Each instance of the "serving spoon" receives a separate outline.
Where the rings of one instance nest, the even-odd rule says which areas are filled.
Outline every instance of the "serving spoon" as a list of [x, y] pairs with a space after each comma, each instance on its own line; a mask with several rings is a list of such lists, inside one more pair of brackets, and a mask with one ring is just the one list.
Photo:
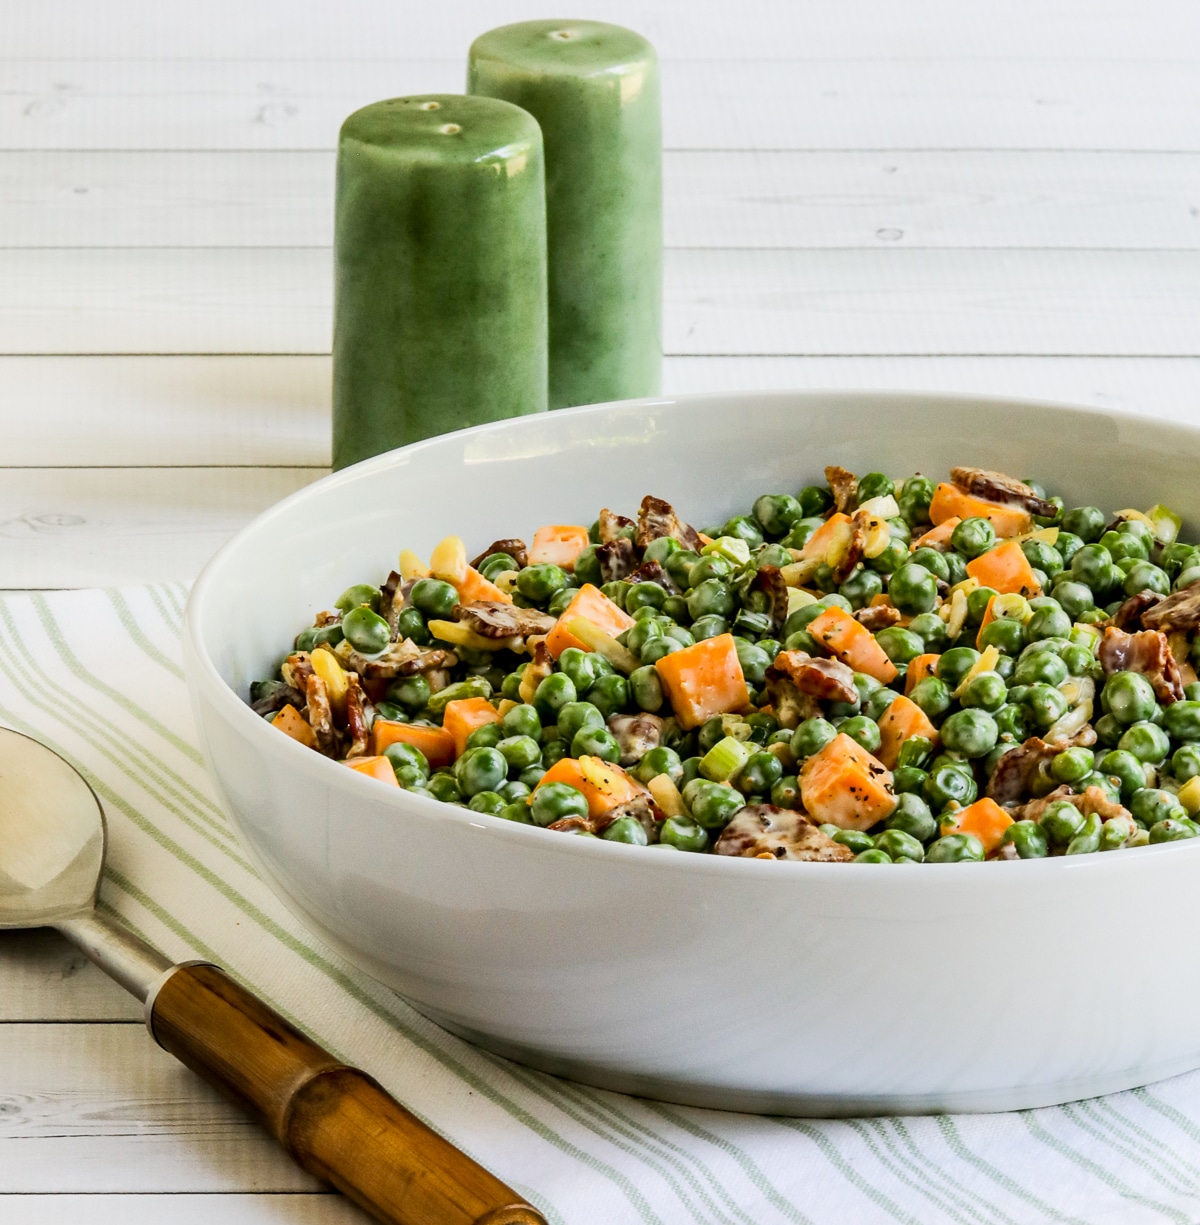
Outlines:
[[364, 1073], [335, 1059], [214, 965], [202, 962], [172, 963], [147, 944], [94, 912], [105, 857], [107, 833], [103, 810], [88, 784], [70, 764], [34, 739], [0, 727], [0, 929], [54, 927], [107, 974], [144, 1004], [147, 1027], [158, 1044], [231, 1098], [274, 1136], [302, 1168], [332, 1185], [386, 1225], [547, 1225], [541, 1212], [419, 1120]]

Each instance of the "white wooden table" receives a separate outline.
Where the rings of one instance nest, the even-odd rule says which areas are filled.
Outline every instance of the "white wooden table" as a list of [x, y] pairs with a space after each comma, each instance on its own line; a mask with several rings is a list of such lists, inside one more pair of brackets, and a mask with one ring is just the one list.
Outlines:
[[[908, 0], [749, 0], [595, 0], [585, 14], [632, 25], [655, 41], [664, 62], [667, 209], [666, 390], [777, 386], [901, 386], [1034, 394], [1185, 418], [1200, 414], [1200, 8], [1177, 0]], [[48, 589], [191, 577], [220, 542], [261, 508], [325, 472], [329, 454], [330, 251], [333, 151], [339, 121], [358, 105], [395, 94], [461, 89], [465, 49], [475, 32], [547, 11], [524, 0], [341, 0], [106, 0], [8, 1], [0, 19], [0, 589]], [[49, 933], [0, 936], [0, 1220], [9, 1225], [55, 1222], [348, 1222], [361, 1218], [299, 1174], [240, 1118], [146, 1041], [134, 1004]]]

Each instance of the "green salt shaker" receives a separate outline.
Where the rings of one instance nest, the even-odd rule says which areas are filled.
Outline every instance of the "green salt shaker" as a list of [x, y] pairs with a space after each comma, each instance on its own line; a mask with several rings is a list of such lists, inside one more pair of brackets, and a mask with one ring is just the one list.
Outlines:
[[618, 26], [590, 21], [532, 21], [499, 27], [477, 38], [469, 53], [468, 93], [507, 100], [529, 111], [542, 127], [546, 156], [550, 353], [549, 402], [551, 408], [657, 394], [661, 383], [662, 248], [661, 123], [658, 67], [654, 48], [640, 35]]
[[338, 150], [334, 252], [335, 296], [333, 355], [333, 465], [336, 469], [424, 437], [547, 408], [547, 293], [543, 144], [537, 123], [519, 107], [491, 98], [430, 94], [378, 102], [353, 113], [341, 127]]

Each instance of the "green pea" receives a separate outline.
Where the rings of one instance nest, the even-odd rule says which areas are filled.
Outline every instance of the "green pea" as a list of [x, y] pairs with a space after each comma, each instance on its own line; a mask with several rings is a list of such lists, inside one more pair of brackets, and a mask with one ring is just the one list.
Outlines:
[[801, 798], [799, 782], [797, 776], [793, 774], [783, 774], [772, 786], [770, 792], [770, 803], [778, 807], [788, 809], [798, 809], [801, 805]]
[[691, 627], [691, 633], [697, 642], [723, 634], [728, 632], [728, 622], [722, 617], [714, 615], [699, 617], [694, 621]]
[[642, 823], [634, 816], [623, 816], [612, 822], [606, 827], [601, 836], [605, 840], [639, 846], [646, 846], [649, 840], [646, 830]]
[[1055, 584], [1052, 597], [1059, 603], [1067, 617], [1073, 621], [1078, 621], [1080, 617], [1094, 608], [1094, 599], [1092, 591], [1086, 584], [1070, 579], [1064, 579]]
[[910, 557], [910, 561], [924, 567], [944, 582], [949, 582], [950, 576], [950, 567], [945, 554], [926, 545], [914, 550]]
[[[511, 554], [501, 551], [487, 555], [476, 568], [480, 574], [493, 583], [497, 575], [506, 571], [519, 569], [517, 561]], [[594, 557], [594, 546], [590, 549]]]
[[466, 742], [466, 748], [490, 747], [495, 748], [502, 737], [502, 731], [499, 721], [485, 724], [477, 728], [468, 735]]
[[508, 802], [498, 791], [480, 791], [472, 796], [468, 803], [468, 807], [471, 811], [485, 813], [493, 815], [500, 815]]
[[1102, 821], [1098, 814], [1091, 814], [1085, 818], [1078, 831], [1066, 846], [1065, 854], [1072, 855], [1099, 852], [1102, 830]]
[[681, 588], [689, 587], [689, 576], [691, 567], [701, 560], [700, 555], [690, 550], [684, 549], [679, 549], [669, 553], [666, 557], [665, 561], [659, 560], [674, 583]]
[[880, 729], [874, 721], [866, 716], [861, 715], [845, 719], [838, 727], [838, 732], [847, 735], [867, 751], [873, 754], [878, 752], [881, 741]]
[[839, 593], [849, 600], [854, 610], [868, 606], [874, 598], [883, 592], [883, 579], [870, 569], [858, 568], [839, 586]]
[[935, 483], [928, 478], [917, 475], [906, 480], [897, 500], [901, 514], [910, 527], [922, 526], [929, 523], [929, 508], [935, 489]]
[[1060, 800], [1049, 804], [1042, 814], [1040, 820], [1041, 829], [1051, 846], [1066, 847], [1084, 826], [1084, 816], [1070, 801]]
[[1117, 563], [1128, 561], [1146, 560], [1149, 556], [1149, 549], [1145, 542], [1138, 537], [1129, 534], [1113, 531], [1104, 533], [1097, 543], [1108, 550], [1113, 561]]
[[541, 747], [535, 739], [528, 735], [507, 736], [497, 742], [495, 747], [505, 759], [510, 770], [520, 771], [540, 763], [542, 754]]
[[874, 849], [875, 842], [873, 837], [865, 832], [851, 829], [839, 829], [831, 835], [832, 840], [846, 846], [857, 854]]
[[462, 793], [451, 770], [441, 770], [431, 775], [425, 785], [432, 796], [440, 801], [450, 803], [459, 802], [462, 798]]
[[954, 647], [942, 654], [937, 664], [937, 676], [952, 690], [956, 689], [965, 676], [980, 658], [980, 652], [972, 647]]
[[897, 795], [906, 794], [923, 794], [928, 780], [927, 772], [923, 768], [916, 766], [898, 766], [893, 773], [893, 788]]
[[935, 837], [938, 831], [938, 826], [931, 813], [928, 805], [920, 795], [911, 792], [898, 794], [895, 808], [884, 823], [887, 830], [901, 831], [923, 843]]
[[995, 747], [999, 733], [995, 721], [987, 711], [980, 709], [963, 709], [949, 716], [942, 725], [940, 730], [943, 744], [948, 751], [959, 753], [968, 758], [983, 757]]
[[733, 788], [699, 778], [686, 783], [683, 793], [683, 800], [694, 821], [707, 829], [722, 828], [745, 803], [744, 797]]
[[575, 647], [569, 647], [563, 650], [558, 660], [559, 669], [569, 677], [575, 686], [577, 692], [584, 693], [597, 678], [599, 674], [594, 661], [601, 657]]
[[1037, 823], [1031, 820], [1020, 820], [1009, 826], [1006, 830], [1002, 842], [1014, 846], [1019, 859], [1045, 858], [1049, 852], [1048, 842], [1045, 832]]
[[990, 623], [980, 631], [977, 640], [981, 650], [993, 645], [1000, 651], [1010, 655], [1018, 654], [1026, 642], [1025, 629], [1021, 622], [1015, 619], [997, 619]]
[[1078, 551], [1072, 559], [1070, 570], [1071, 575], [1074, 580], [1085, 584], [1095, 592], [1107, 586], [1110, 581], [1109, 574], [1113, 561], [1112, 556], [1106, 548], [1099, 544], [1087, 544]]
[[1060, 753], [1051, 760], [1049, 768], [1053, 779], [1059, 783], [1075, 784], [1093, 771], [1095, 764], [1095, 757], [1091, 750], [1083, 746], [1074, 746]]
[[497, 749], [490, 747], [480, 747], [466, 751], [455, 764], [455, 776], [461, 790], [468, 797], [483, 791], [494, 791], [505, 782], [508, 771], [508, 764], [503, 755]]
[[1100, 509], [1094, 506], [1084, 506], [1066, 510], [1062, 517], [1062, 530], [1075, 535], [1086, 543], [1097, 541], [1104, 532], [1106, 517]]
[[660, 745], [649, 750], [636, 765], [632, 772], [635, 778], [644, 783], [648, 783], [657, 775], [666, 774], [678, 786], [683, 776], [683, 767], [679, 754], [669, 747]]
[[1156, 765], [1164, 761], [1170, 750], [1170, 741], [1166, 732], [1160, 727], [1150, 722], [1140, 722], [1132, 725], [1124, 732], [1118, 744], [1119, 749], [1130, 753], [1141, 762]]
[[736, 780], [737, 785], [746, 795], [766, 796], [783, 775], [783, 767], [778, 757], [766, 751], [761, 751], [751, 754], [739, 773]]
[[593, 756], [612, 763], [619, 762], [621, 754], [620, 747], [614, 735], [605, 727], [586, 726], [577, 731], [571, 741], [570, 752], [573, 757]]
[[571, 816], [584, 817], [588, 815], [588, 801], [581, 792], [568, 784], [555, 782], [541, 785], [533, 793], [530, 808], [530, 814], [535, 824], [544, 827]]
[[1032, 722], [1029, 712], [1023, 705], [1011, 701], [992, 714], [1001, 736], [1011, 736], [1014, 741], [1023, 742], [1032, 732]]
[[1163, 725], [1170, 736], [1177, 741], [1188, 743], [1200, 743], [1200, 702], [1185, 700], [1168, 705], [1163, 712]]
[[516, 590], [527, 599], [536, 604], [544, 603], [569, 584], [567, 574], [561, 567], [553, 564], [543, 563], [528, 566], [518, 572], [516, 583]]
[[1060, 657], [1068, 670], [1068, 675], [1078, 677], [1091, 676], [1097, 672], [1098, 665], [1090, 649], [1085, 646], [1072, 644], [1064, 648]]
[[638, 709], [651, 713], [659, 711], [663, 706], [665, 699], [661, 681], [656, 669], [649, 664], [638, 668], [630, 674], [628, 681], [630, 695]]
[[936, 676], [926, 676], [916, 684], [908, 697], [931, 719], [936, 719], [949, 710], [953, 702], [950, 688], [945, 681]]
[[1071, 620], [1058, 602], [1054, 602], [1036, 608], [1026, 626], [1026, 636], [1030, 642], [1056, 637], [1062, 637], [1068, 635], [1071, 629]]
[[1032, 685], [1040, 683], [1057, 686], [1067, 679], [1069, 672], [1067, 665], [1059, 656], [1048, 650], [1024, 651], [1014, 668], [1014, 682], [1019, 685]]
[[379, 588], [370, 584], [356, 584], [348, 588], [340, 595], [335, 603], [335, 608], [344, 613], [361, 606], [366, 606], [372, 611], [377, 612], [381, 602], [381, 592]]
[[524, 824], [533, 824], [530, 806], [525, 799], [520, 799], [507, 804], [497, 815], [506, 820]]
[[615, 673], [600, 677], [589, 690], [587, 696], [588, 700], [599, 709], [606, 720], [613, 714], [625, 711], [630, 703], [629, 683], [625, 677]]
[[534, 704], [545, 723], [556, 721], [557, 714], [564, 706], [577, 700], [577, 691], [569, 676], [564, 673], [554, 673], [541, 680], [534, 693]]
[[1110, 676], [1102, 689], [1101, 698], [1103, 708], [1121, 723], [1127, 725], [1151, 719], [1157, 706], [1154, 690], [1147, 678], [1138, 672], [1118, 671]]
[[1182, 783], [1200, 775], [1200, 745], [1189, 743], [1183, 745], [1174, 752], [1171, 761], [1171, 771], [1173, 776], [1178, 782]]
[[876, 848], [885, 851], [893, 861], [903, 858], [919, 862], [924, 858], [924, 847], [921, 840], [901, 828], [890, 827], [876, 836], [874, 842]]
[[941, 812], [952, 802], [966, 807], [978, 797], [978, 788], [969, 766], [961, 764], [936, 766], [929, 772], [921, 793], [933, 812]]
[[858, 479], [857, 488], [857, 496], [860, 504], [878, 497], [884, 497], [894, 494], [895, 488], [894, 482], [886, 475], [880, 472], [870, 472]]
[[1028, 690], [1022, 702], [1028, 711], [1035, 728], [1043, 731], [1048, 729], [1069, 710], [1069, 702], [1065, 695], [1054, 686], [1043, 683], [1035, 683], [1028, 686]]
[[631, 585], [626, 596], [626, 611], [632, 614], [638, 608], [647, 607], [655, 609], [660, 609], [665, 601], [667, 594], [664, 588], [655, 582], [639, 582]]
[[939, 838], [930, 845], [925, 855], [926, 862], [941, 863], [968, 861], [981, 861], [985, 858], [983, 845], [978, 838], [971, 834], [950, 834]]
[[728, 584], [715, 578], [705, 580], [691, 590], [687, 598], [689, 613], [693, 619], [709, 616], [729, 617], [736, 609], [736, 600]]
[[1097, 763], [1097, 771], [1103, 775], [1115, 777], [1119, 780], [1122, 800], [1127, 802], [1136, 791], [1143, 789], [1146, 785], [1145, 769], [1141, 761], [1131, 753], [1120, 749], [1108, 751]]
[[1103, 748], [1108, 749], [1115, 748], [1124, 732], [1124, 726], [1112, 714], [1105, 714], [1095, 721], [1093, 725], [1099, 745]]
[[986, 671], [976, 675], [968, 684], [958, 698], [964, 708], [976, 708], [993, 713], [1005, 705], [1007, 698], [1007, 687], [1003, 678], [995, 671]]
[[1148, 828], [1169, 817], [1181, 818], [1187, 815], [1180, 805], [1177, 797], [1169, 792], [1158, 788], [1142, 787], [1130, 796], [1129, 809], [1133, 817]]
[[890, 858], [885, 851], [872, 847], [857, 854], [852, 861], [856, 863], [891, 863], [894, 861]]
[[[535, 765], [522, 770], [515, 781], [524, 785], [531, 790], [536, 787], [546, 772], [544, 765]], [[544, 758], [546, 746], [542, 746], [543, 758]]]
[[1188, 839], [1200, 835], [1200, 826], [1188, 818], [1167, 818], [1155, 824], [1149, 831], [1149, 842], [1153, 844], [1170, 841]]
[[409, 597], [410, 604], [426, 617], [438, 619], [447, 619], [451, 617], [454, 608], [459, 602], [458, 592], [449, 582], [431, 578], [421, 578], [413, 585]]
[[634, 625], [620, 635], [619, 640], [634, 654], [640, 656], [642, 649], [653, 639], [663, 637], [665, 633], [665, 627], [663, 621], [657, 617], [649, 617], [636, 620]]
[[616, 580], [602, 584], [600, 589], [603, 594], [624, 610], [626, 593], [630, 584], [622, 580]]
[[925, 652], [940, 653], [949, 648], [949, 640], [946, 628], [946, 624], [935, 611], [915, 616], [907, 627], [908, 632], [916, 636], [921, 642]]
[[937, 603], [937, 580], [934, 574], [923, 566], [912, 562], [908, 562], [898, 567], [892, 574], [888, 586], [888, 594], [894, 606], [903, 614], [913, 616], [931, 611]]
[[761, 545], [764, 539], [762, 527], [753, 516], [740, 515], [734, 517], [727, 521], [722, 530], [722, 535], [729, 536], [746, 541], [754, 549]]
[[501, 719], [501, 728], [505, 737], [539, 737], [542, 729], [540, 718], [535, 707], [528, 704], [520, 704], [509, 709]]
[[1149, 590], [1162, 595], [1170, 594], [1171, 582], [1165, 571], [1148, 561], [1139, 561], [1128, 571], [1123, 584], [1124, 595], [1132, 597], [1144, 590]]
[[893, 575], [908, 562], [909, 556], [907, 545], [904, 541], [891, 538], [881, 553], [872, 558], [866, 559], [864, 564], [872, 570], [881, 574]]
[[990, 521], [980, 517], [968, 517], [954, 527], [951, 537], [951, 545], [959, 553], [969, 559], [976, 558], [994, 547], [996, 540], [995, 531]]
[[786, 535], [793, 525], [804, 517], [804, 512], [799, 500], [789, 494], [763, 494], [755, 501], [752, 508], [753, 517], [761, 526], [766, 535], [776, 538]]
[[590, 701], [577, 700], [566, 704], [558, 709], [556, 717], [559, 735], [570, 743], [578, 733], [587, 727], [604, 728], [607, 720], [601, 710]]
[[[881, 687], [872, 693], [862, 707], [862, 714], [868, 721], [877, 723], [892, 703], [900, 695], [892, 689]], [[845, 730], [844, 727], [838, 730]]]
[[397, 620], [397, 633], [400, 640], [408, 639], [421, 646], [429, 645], [432, 641], [432, 636], [427, 628], [424, 616], [416, 607], [407, 607], [399, 613]]
[[411, 712], [423, 709], [428, 702], [431, 695], [429, 681], [420, 674], [409, 677], [399, 678], [389, 685], [386, 692], [387, 700], [400, 706]]
[[1021, 548], [1032, 567], [1040, 569], [1052, 579], [1064, 569], [1064, 560], [1056, 548], [1042, 541], [1034, 540], [1027, 540], [1022, 543]]
[[805, 720], [796, 729], [792, 737], [790, 747], [793, 754], [799, 762], [816, 754], [838, 735], [837, 729], [828, 721], [819, 717]]
[[917, 634], [897, 625], [880, 629], [875, 636], [877, 642], [891, 661], [896, 664], [906, 664], [924, 652], [924, 643]]
[[757, 686], [762, 684], [767, 670], [771, 666], [772, 658], [760, 646], [738, 636], [734, 641], [737, 656], [747, 683]]
[[660, 842], [672, 846], [681, 851], [702, 852], [708, 844], [708, 835], [705, 829], [690, 819], [680, 816], [667, 818], [662, 824], [659, 834]]
[[424, 779], [428, 779], [430, 775], [430, 768], [427, 760], [422, 752], [414, 746], [403, 742], [395, 742], [384, 749], [383, 756], [387, 757], [394, 769], [398, 770], [402, 767], [411, 767], [419, 773]]
[[518, 778], [506, 782], [498, 789], [498, 793], [509, 803], [528, 797], [533, 789], [531, 785]]

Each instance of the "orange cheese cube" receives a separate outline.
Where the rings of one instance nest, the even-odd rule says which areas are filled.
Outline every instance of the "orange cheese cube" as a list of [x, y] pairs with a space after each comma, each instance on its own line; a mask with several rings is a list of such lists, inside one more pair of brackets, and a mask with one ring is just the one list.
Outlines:
[[872, 676], [883, 684], [888, 684], [897, 676], [897, 669], [868, 629], [842, 608], [833, 605], [816, 617], [808, 626], [809, 634], [836, 657], [856, 671]]
[[374, 754], [381, 754], [390, 744], [401, 742], [410, 744], [422, 752], [431, 768], [435, 769], [452, 764], [456, 757], [454, 736], [443, 728], [422, 726], [377, 718], [372, 726], [371, 745]]
[[568, 571], [573, 571], [576, 559], [589, 543], [588, 529], [582, 526], [566, 525], [549, 525], [537, 529], [528, 551], [529, 564], [555, 564]]
[[587, 798], [590, 817], [595, 818], [617, 805], [628, 802], [646, 793], [646, 788], [620, 767], [596, 757], [587, 756], [579, 758], [562, 758], [547, 770], [534, 789], [550, 783], [565, 783], [579, 790]]
[[454, 739], [456, 757], [461, 755], [465, 751], [468, 737], [477, 729], [488, 724], [500, 722], [501, 716], [486, 698], [476, 697], [448, 702], [445, 708], [443, 727]]
[[380, 756], [353, 758], [342, 763], [351, 769], [394, 787], [400, 787], [391, 763], [386, 757]]
[[823, 559], [830, 546], [837, 540], [844, 530], [842, 525], [850, 525], [852, 516], [839, 512], [833, 515], [809, 537], [801, 551], [801, 558], [806, 559]]
[[587, 646], [565, 628], [574, 617], [584, 617], [610, 636], [616, 637], [635, 623], [628, 615], [593, 584], [584, 584], [577, 592], [545, 639], [547, 649], [553, 658], [557, 659], [566, 648], [575, 647], [586, 650]]
[[276, 715], [272, 722], [272, 726], [309, 748], [315, 749], [317, 745], [316, 737], [310, 725], [291, 704], [286, 704]]
[[954, 516], [944, 520], [912, 542], [910, 552], [914, 552], [920, 547], [929, 547], [941, 552], [948, 551], [951, 547], [951, 538], [954, 530], [962, 521], [960, 517]]
[[866, 830], [891, 814], [896, 804], [890, 771], [877, 759], [844, 733], [839, 733], [831, 742], [804, 763], [799, 774], [802, 802], [805, 810], [820, 823], [832, 823], [843, 829]]
[[1013, 817], [992, 799], [984, 797], [953, 814], [950, 819], [942, 823], [941, 830], [942, 836], [956, 833], [973, 834], [983, 845], [986, 854], [992, 854], [1001, 846], [1005, 832], [1014, 822]]
[[978, 580], [981, 585], [992, 588], [1000, 594], [1017, 593], [1026, 596], [1038, 595], [1040, 589], [1029, 563], [1019, 543], [1010, 539], [965, 564], [969, 576]]
[[889, 769], [895, 769], [901, 746], [905, 740], [915, 737], [923, 737], [936, 744], [939, 738], [937, 730], [920, 707], [905, 696], [897, 696], [878, 720], [881, 738], [880, 748], [877, 755], [880, 761]]
[[464, 603], [470, 603], [478, 601], [496, 601], [504, 603], [512, 603], [512, 597], [497, 587], [472, 567], [468, 566], [465, 578], [457, 584], [460, 601]]
[[726, 633], [702, 641], [661, 658], [654, 665], [680, 727], [690, 731], [715, 715], [741, 710], [749, 704], [750, 698], [732, 634]]
[[1005, 538], [1019, 535], [1030, 530], [1032, 526], [1032, 516], [1020, 507], [998, 504], [969, 495], [951, 484], [942, 483], [937, 486], [930, 507], [930, 520], [937, 526], [954, 517], [961, 519], [979, 517], [988, 519], [999, 537]]
[[918, 656], [909, 663], [905, 678], [905, 696], [909, 696], [918, 683], [926, 677], [931, 675], [935, 676], [940, 655], [927, 653]]

